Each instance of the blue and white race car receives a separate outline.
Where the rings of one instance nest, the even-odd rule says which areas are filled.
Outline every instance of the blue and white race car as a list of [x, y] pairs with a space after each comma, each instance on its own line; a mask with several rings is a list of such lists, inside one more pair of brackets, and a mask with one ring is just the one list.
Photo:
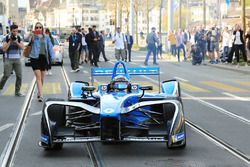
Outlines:
[[135, 75], [157, 75], [159, 79], [160, 70], [159, 67], [131, 68], [127, 68], [125, 62], [119, 61], [111, 68], [91, 68], [91, 74], [92, 78], [95, 76], [111, 76], [111, 81], [106, 84], [100, 84], [95, 92], [95, 86], [90, 86], [88, 82], [78, 81], [71, 83], [69, 91], [69, 95], [67, 101], [60, 99], [48, 99], [44, 104], [42, 112], [41, 125], [41, 137], [39, 145], [47, 149], [62, 149], [63, 143], [94, 142], [165, 142], [168, 148], [185, 148], [186, 144], [186, 140], [185, 121], [179, 83], [175, 80], [163, 81], [161, 84], [160, 91], [156, 93], [149, 92], [153, 86], [144, 86], [132, 82], [130, 76]]

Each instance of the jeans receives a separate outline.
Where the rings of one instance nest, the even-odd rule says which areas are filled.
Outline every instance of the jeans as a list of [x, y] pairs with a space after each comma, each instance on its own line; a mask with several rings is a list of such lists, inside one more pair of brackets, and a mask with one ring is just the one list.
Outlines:
[[226, 61], [226, 59], [228, 56], [229, 51], [229, 47], [228, 46], [224, 46], [223, 51], [222, 61]]
[[171, 46], [171, 54], [174, 56], [176, 56], [176, 46], [177, 45], [173, 44]]
[[22, 67], [20, 59], [5, 59], [4, 66], [4, 74], [0, 82], [0, 90], [3, 89], [4, 86], [6, 82], [11, 74], [11, 73], [14, 69], [16, 75], [15, 92], [15, 93], [19, 93], [21, 88], [22, 80], [22, 70], [21, 66]]
[[147, 49], [147, 53], [145, 61], [145, 64], [149, 63], [148, 62], [149, 57], [151, 54], [152, 51], [153, 53], [153, 64], [156, 64], [156, 48], [155, 44], [148, 44]]
[[178, 51], [178, 62], [180, 62], [180, 51], [182, 48], [184, 56], [184, 60], [186, 60], [186, 57], [185, 48], [183, 44], [181, 44], [181, 45], [177, 47]]

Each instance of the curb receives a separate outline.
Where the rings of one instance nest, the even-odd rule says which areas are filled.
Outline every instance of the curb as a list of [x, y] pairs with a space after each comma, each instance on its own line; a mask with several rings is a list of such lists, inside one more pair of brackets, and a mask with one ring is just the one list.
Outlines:
[[211, 64], [207, 64], [207, 66], [210, 66], [216, 68], [228, 70], [233, 71], [235, 71], [246, 74], [250, 74], [250, 66], [249, 69], [241, 69], [244, 68], [248, 68], [246, 67], [242, 67], [240, 66], [239, 68], [233, 67], [235, 66], [231, 67], [229, 66], [231, 65], [225, 66], [227, 65], [223, 66], [225, 65], [220, 65], [216, 64], [216, 65]]

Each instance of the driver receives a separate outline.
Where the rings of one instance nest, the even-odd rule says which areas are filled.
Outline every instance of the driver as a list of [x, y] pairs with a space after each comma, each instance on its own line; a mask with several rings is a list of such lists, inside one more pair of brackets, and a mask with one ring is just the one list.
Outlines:
[[130, 84], [128, 79], [124, 76], [120, 75], [117, 76], [113, 78], [113, 79], [110, 83], [109, 91], [111, 92], [113, 91], [115, 92], [123, 90], [128, 89]]

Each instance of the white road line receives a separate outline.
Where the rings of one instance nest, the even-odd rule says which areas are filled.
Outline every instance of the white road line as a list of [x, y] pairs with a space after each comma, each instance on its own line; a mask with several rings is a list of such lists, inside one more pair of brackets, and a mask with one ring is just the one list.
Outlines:
[[188, 82], [188, 80], [178, 77], [173, 77], [176, 79], [181, 81]]
[[36, 112], [32, 114], [31, 115], [31, 116], [35, 116], [43, 114], [42, 113], [42, 111], [37, 111], [39, 112]]
[[7, 123], [9, 124], [6, 124], [0, 127], [0, 132], [1, 132], [13, 126], [15, 124], [11, 123]]
[[196, 101], [197, 101], [204, 105], [216, 110], [217, 111], [226, 115], [230, 116], [231, 118], [235, 118], [241, 121], [242, 122], [247, 124], [250, 125], [250, 120], [243, 117], [235, 114], [220, 107], [213, 104], [200, 99], [200, 98], [195, 97], [184, 92], [181, 93], [189, 97], [190, 97]]
[[237, 96], [226, 92], [221, 93], [230, 97], [232, 97], [238, 100], [243, 101], [248, 101], [246, 98]]
[[84, 69], [83, 73], [88, 74], [89, 72], [85, 70]]

